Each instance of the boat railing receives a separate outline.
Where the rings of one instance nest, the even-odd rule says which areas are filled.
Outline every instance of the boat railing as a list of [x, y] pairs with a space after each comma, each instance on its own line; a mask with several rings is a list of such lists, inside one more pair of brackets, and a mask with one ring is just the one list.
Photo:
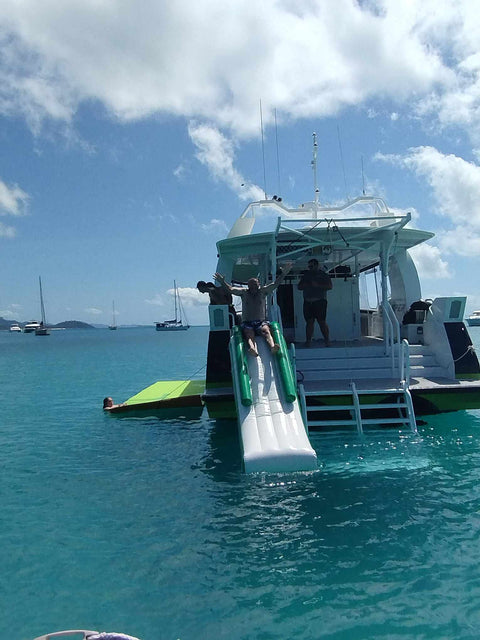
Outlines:
[[308, 431], [307, 409], [305, 391], [303, 381], [297, 384], [299, 404], [301, 413], [306, 430]]
[[308, 220], [316, 219], [347, 212], [358, 207], [368, 208], [374, 214], [376, 219], [386, 217], [394, 217], [392, 213], [383, 199], [376, 196], [361, 196], [347, 202], [341, 206], [319, 206], [318, 203], [312, 202], [306, 203], [296, 208], [290, 208], [286, 206], [278, 199], [269, 199], [257, 201], [249, 203], [241, 215], [239, 219], [252, 218], [256, 217], [255, 211], [257, 208], [266, 209], [270, 209], [285, 218], [291, 218], [301, 216], [310, 216]]
[[407, 340], [403, 339], [400, 344], [400, 379], [404, 385], [408, 388], [410, 384], [410, 361], [409, 344]]
[[[378, 232], [379, 227], [397, 229], [405, 226], [411, 218], [411, 214], [397, 214], [389, 210], [386, 204], [381, 198], [371, 197], [359, 197], [339, 207], [321, 207], [314, 203], [307, 203], [296, 208], [288, 208], [277, 200], [264, 200], [250, 203], [232, 227], [228, 237], [230, 238], [252, 234], [257, 221], [264, 221], [276, 216], [277, 220], [276, 234], [281, 229], [302, 235], [307, 234], [314, 229], [321, 228], [322, 224], [332, 229], [342, 226], [361, 226], [365, 227], [364, 233], [359, 236]], [[294, 230], [293, 225], [302, 225], [302, 230]], [[272, 230], [270, 222], [268, 230]], [[258, 215], [256, 210], [262, 210]]]
[[[385, 333], [384, 338], [386, 346], [387, 354], [391, 356], [392, 374], [394, 377], [397, 369], [400, 379], [403, 379], [402, 368], [401, 340], [400, 335], [400, 324], [388, 300], [387, 300], [382, 303], [383, 316], [385, 321]], [[396, 366], [396, 356], [397, 355], [398, 363]]]

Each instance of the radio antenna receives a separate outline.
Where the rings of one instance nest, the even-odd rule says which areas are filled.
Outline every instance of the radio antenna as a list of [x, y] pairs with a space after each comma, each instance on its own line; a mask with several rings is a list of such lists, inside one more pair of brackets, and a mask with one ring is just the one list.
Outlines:
[[260, 118], [261, 130], [262, 152], [263, 171], [264, 183], [264, 192], [265, 200], [267, 200], [267, 194], [266, 175], [265, 160], [264, 137], [263, 120], [262, 107], [262, 103], [260, 98]]
[[317, 184], [317, 152], [318, 150], [317, 137], [315, 132], [313, 132], [313, 158], [311, 163], [313, 171], [314, 178], [315, 210], [315, 220], [317, 217], [317, 211], [319, 202], [318, 197], [319, 190]]
[[365, 186], [364, 170], [364, 166], [363, 155], [361, 157], [362, 181], [362, 192], [364, 196], [366, 195]]
[[341, 163], [343, 174], [345, 191], [345, 195], [347, 200], [349, 199], [347, 184], [345, 168], [343, 155], [343, 151], [341, 142], [340, 129], [338, 123], [337, 125], [337, 131], [339, 147]]
[[275, 125], [276, 150], [277, 162], [277, 166], [278, 188], [278, 193], [280, 196], [281, 192], [280, 168], [279, 153], [278, 137], [277, 116], [277, 112], [275, 107], [274, 111]]

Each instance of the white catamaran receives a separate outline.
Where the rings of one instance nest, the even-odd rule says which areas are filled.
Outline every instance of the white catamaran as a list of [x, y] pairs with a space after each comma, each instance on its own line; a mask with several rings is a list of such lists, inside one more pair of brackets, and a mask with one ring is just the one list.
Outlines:
[[186, 320], [185, 315], [176, 283], [174, 280], [174, 308], [175, 318], [172, 320], [167, 320], [163, 322], [159, 322], [155, 323], [156, 329], [158, 331], [180, 331], [189, 329], [189, 326]]

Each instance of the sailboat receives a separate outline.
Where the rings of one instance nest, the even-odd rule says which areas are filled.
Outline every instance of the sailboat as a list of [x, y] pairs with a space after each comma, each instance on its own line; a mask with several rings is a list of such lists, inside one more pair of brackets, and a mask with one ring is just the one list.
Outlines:
[[[182, 306], [181, 301], [176, 283], [174, 280], [174, 298], [175, 318], [172, 320], [167, 320], [163, 322], [159, 322], [155, 323], [157, 331], [177, 331], [190, 329], [188, 323], [183, 321], [182, 314], [183, 309]], [[183, 318], [185, 315], [183, 311]]]
[[115, 310], [115, 305], [113, 300], [112, 303], [112, 324], [108, 326], [110, 330], [116, 330], [117, 328]]
[[46, 325], [46, 320], [44, 303], [42, 285], [41, 278], [39, 275], [40, 302], [41, 306], [41, 319], [40, 326], [35, 329], [35, 335], [43, 336], [51, 334]]

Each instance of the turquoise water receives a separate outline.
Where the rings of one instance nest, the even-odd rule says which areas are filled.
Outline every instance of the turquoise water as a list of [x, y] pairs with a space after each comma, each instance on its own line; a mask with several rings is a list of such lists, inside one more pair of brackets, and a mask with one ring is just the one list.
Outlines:
[[[0, 595], [0, 638], [29, 640], [45, 632], [74, 627], [122, 631], [146, 640], [174, 639], [265, 639], [478, 638], [480, 630], [480, 410], [428, 418], [417, 436], [402, 437], [395, 432], [369, 435], [363, 443], [353, 434], [311, 436], [322, 467], [314, 474], [251, 476], [242, 475], [236, 427], [228, 422], [214, 423], [205, 416], [198, 420], [120, 419], [102, 412], [100, 403], [106, 394], [120, 402], [159, 378], [203, 377], [208, 329], [199, 327], [182, 334], [161, 334], [149, 328], [55, 332], [49, 337], [0, 333], [2, 412], [0, 435]], [[472, 339], [480, 346], [480, 328], [471, 328]]]

